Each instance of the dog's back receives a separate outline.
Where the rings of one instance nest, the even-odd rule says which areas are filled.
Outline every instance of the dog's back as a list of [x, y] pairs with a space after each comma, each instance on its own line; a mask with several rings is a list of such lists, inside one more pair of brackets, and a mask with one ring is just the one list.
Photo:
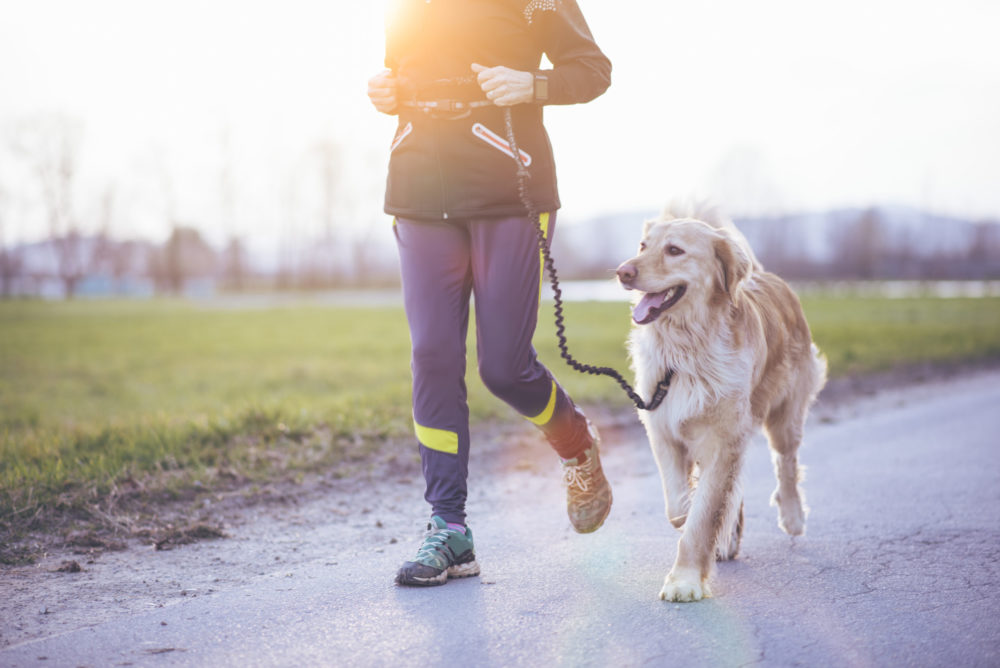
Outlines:
[[742, 285], [736, 299], [736, 307], [731, 312], [735, 320], [732, 331], [738, 336], [742, 333], [758, 340], [746, 342], [758, 348], [751, 398], [751, 408], [755, 424], [763, 424], [769, 413], [789, 401], [796, 403], [804, 401], [803, 410], [812, 402], [825, 383], [826, 375], [826, 362], [812, 341], [811, 333], [798, 297], [786, 282], [775, 274], [762, 270], [754, 271]]

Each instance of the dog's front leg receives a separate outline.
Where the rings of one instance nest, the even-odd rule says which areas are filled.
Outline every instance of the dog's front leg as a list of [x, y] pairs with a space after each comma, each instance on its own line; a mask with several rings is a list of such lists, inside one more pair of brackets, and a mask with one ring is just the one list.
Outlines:
[[656, 421], [657, 415], [644, 417], [648, 439], [660, 473], [664, 496], [666, 516], [673, 526], [679, 529], [684, 525], [689, 511], [692, 496], [691, 475], [693, 466], [688, 449], [684, 443], [673, 437], [668, 428]]
[[703, 465], [699, 481], [683, 532], [679, 542], [676, 560], [661, 589], [660, 598], [667, 601], [683, 602], [696, 601], [711, 595], [708, 582], [714, 567], [717, 540], [723, 527], [730, 527], [732, 504], [731, 499], [736, 492], [742, 459], [743, 443], [737, 439], [728, 439], [728, 443], [716, 450], [713, 458], [707, 465]]

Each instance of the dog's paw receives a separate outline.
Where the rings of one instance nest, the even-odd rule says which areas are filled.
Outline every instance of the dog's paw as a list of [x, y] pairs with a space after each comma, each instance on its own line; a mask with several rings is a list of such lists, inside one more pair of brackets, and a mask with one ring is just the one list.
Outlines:
[[712, 596], [707, 583], [703, 581], [696, 571], [672, 571], [667, 576], [659, 595], [660, 599], [669, 602], [694, 602]]
[[778, 523], [779, 527], [787, 534], [794, 536], [798, 536], [804, 533], [806, 525], [806, 518], [807, 512], [802, 503], [801, 498], [797, 495], [793, 500], [785, 500], [776, 489], [772, 497], [771, 504], [778, 507], [779, 514]]
[[787, 514], [782, 514], [779, 518], [778, 525], [787, 534], [793, 536], [798, 536], [804, 534], [805, 530], [805, 516], [800, 508], [798, 511]]

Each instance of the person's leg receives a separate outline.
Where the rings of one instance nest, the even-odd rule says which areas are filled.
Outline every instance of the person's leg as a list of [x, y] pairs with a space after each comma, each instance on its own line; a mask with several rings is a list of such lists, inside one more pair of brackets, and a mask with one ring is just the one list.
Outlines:
[[467, 393], [464, 379], [471, 276], [468, 232], [463, 224], [397, 219], [395, 229], [400, 260], [404, 303], [412, 342], [413, 416], [426, 485], [425, 498], [432, 508], [432, 513], [449, 523], [464, 524], [469, 447]]
[[[549, 371], [538, 359], [532, 341], [537, 322], [540, 292], [541, 260], [536, 231], [530, 220], [520, 217], [471, 221], [469, 225], [471, 241], [473, 278], [477, 325], [477, 346], [480, 376], [488, 389], [548, 434], [559, 435], [572, 425], [573, 403]], [[570, 459], [579, 455], [584, 446], [564, 438], [552, 443], [562, 458]], [[541, 222], [547, 238], [551, 238], [555, 221], [555, 215], [543, 214]]]
[[[565, 463], [568, 488], [568, 512], [575, 528], [582, 532], [594, 531], [602, 524], [610, 509], [611, 491], [600, 465], [598, 453], [599, 438], [594, 428], [538, 358], [531, 342], [537, 321], [540, 294], [541, 260], [536, 229], [530, 220], [522, 217], [470, 221], [471, 260], [476, 312], [479, 373], [487, 388], [540, 428]], [[549, 241], [554, 228], [554, 215], [543, 214], [540, 222]]]

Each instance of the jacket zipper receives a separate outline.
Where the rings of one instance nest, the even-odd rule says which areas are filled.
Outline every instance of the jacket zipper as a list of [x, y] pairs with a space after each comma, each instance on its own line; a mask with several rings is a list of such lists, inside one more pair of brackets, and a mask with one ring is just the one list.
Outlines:
[[440, 122], [435, 119], [428, 119], [431, 124], [433, 124], [434, 130], [435, 159], [439, 177], [440, 207], [443, 220], [448, 220], [448, 215], [445, 204], [445, 190], [444, 176], [441, 157], [441, 146], [439, 134]]

